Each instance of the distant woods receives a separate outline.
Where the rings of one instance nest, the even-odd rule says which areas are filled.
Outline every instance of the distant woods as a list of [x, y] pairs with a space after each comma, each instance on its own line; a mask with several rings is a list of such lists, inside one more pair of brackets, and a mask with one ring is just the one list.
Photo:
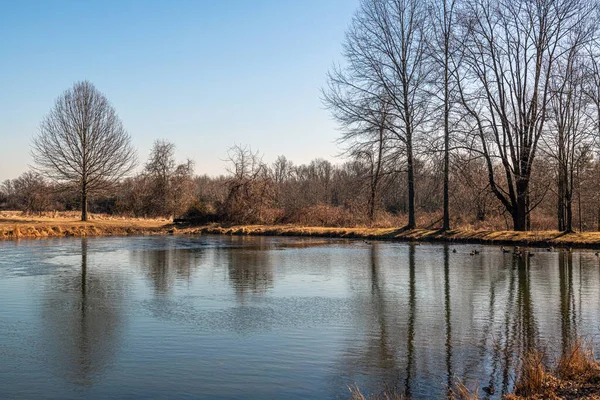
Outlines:
[[343, 64], [331, 67], [321, 96], [341, 130], [339, 142], [343, 155], [336, 164], [320, 158], [299, 166], [282, 155], [267, 163], [260, 152], [238, 144], [227, 151], [225, 175], [214, 177], [195, 175], [193, 160], [175, 160], [175, 143], [157, 140], [144, 164], [132, 175], [135, 155], [123, 126], [105, 97], [88, 82], [79, 83], [62, 95], [43, 122], [33, 145], [35, 169], [1, 185], [0, 207], [32, 212], [80, 209], [85, 220], [87, 206], [92, 212], [144, 217], [184, 218], [195, 222], [264, 223], [293, 223], [309, 225], [364, 225], [438, 229], [467, 228], [530, 230], [600, 230], [600, 44], [598, 34], [599, 3], [591, 0], [362, 0], [343, 41]]

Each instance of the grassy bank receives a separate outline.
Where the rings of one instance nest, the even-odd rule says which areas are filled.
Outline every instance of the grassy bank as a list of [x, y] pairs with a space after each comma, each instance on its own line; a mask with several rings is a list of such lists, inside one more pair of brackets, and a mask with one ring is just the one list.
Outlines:
[[458, 229], [444, 232], [438, 230], [358, 227], [348, 228], [324, 227], [309, 227], [294, 225], [229, 225], [211, 224], [202, 226], [176, 225], [165, 219], [137, 219], [92, 215], [89, 222], [78, 221], [77, 214], [65, 214], [36, 217], [21, 215], [15, 212], [0, 213], [0, 239], [6, 239], [81, 236], [115, 236], [165, 234], [215, 234], [238, 235], [287, 236], [301, 236], [415, 242], [443, 242], [460, 243], [555, 247], [600, 248], [600, 232], [572, 233], [567, 234], [555, 231], [534, 231], [528, 232], [473, 230]]
[[373, 240], [385, 240], [415, 242], [441, 242], [485, 244], [531, 246], [545, 246], [591, 248], [600, 248], [600, 232], [572, 233], [567, 234], [555, 231], [534, 231], [530, 232], [470, 230], [453, 230], [446, 232], [437, 230], [417, 229], [409, 230], [390, 228], [370, 228], [364, 227], [348, 228], [304, 227], [292, 225], [279, 225], [267, 226], [263, 225], [231, 226], [208, 225], [200, 227], [185, 227], [175, 228], [182, 232], [191, 233], [240, 235], [295, 236], [332, 237]]
[[90, 236], [119, 236], [153, 234], [167, 234], [172, 228], [169, 221], [154, 219], [128, 219], [112, 218], [101, 216], [94, 216], [87, 222], [80, 222], [76, 214], [63, 214], [52, 216], [24, 216], [19, 213], [9, 212], [0, 213], [0, 239], [40, 238], [51, 237], [66, 237], [73, 236], [77, 237]]

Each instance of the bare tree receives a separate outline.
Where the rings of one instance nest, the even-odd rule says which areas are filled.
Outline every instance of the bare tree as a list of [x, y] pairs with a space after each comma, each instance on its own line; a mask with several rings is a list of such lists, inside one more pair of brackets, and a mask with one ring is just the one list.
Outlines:
[[387, 127], [392, 138], [399, 143], [397, 147], [403, 150], [406, 157], [408, 196], [408, 220], [407, 229], [416, 227], [415, 208], [415, 143], [417, 135], [424, 127], [428, 117], [429, 95], [424, 91], [430, 69], [426, 65], [426, 23], [427, 9], [420, 0], [363, 0], [348, 32], [344, 44], [344, 55], [349, 64], [345, 69], [335, 68], [328, 74], [329, 90], [325, 97], [325, 102], [343, 126], [359, 126], [365, 122], [378, 127], [379, 114], [377, 111], [380, 104], [390, 102], [389, 120], [394, 122]]
[[250, 147], [235, 145], [228, 150], [228, 156], [226, 160], [228, 163], [227, 170], [231, 175], [227, 181], [228, 193], [221, 210], [222, 216], [227, 220], [242, 223], [251, 223], [263, 221], [266, 213], [274, 201], [275, 194], [274, 189], [267, 165], [263, 161], [259, 152], [253, 152]]
[[586, 68], [584, 64], [585, 60], [579, 46], [573, 45], [569, 51], [559, 61], [555, 72], [551, 80], [551, 86], [553, 93], [551, 104], [551, 116], [549, 124], [551, 135], [547, 135], [547, 149], [551, 157], [555, 159], [557, 166], [558, 229], [562, 231], [571, 232], [573, 228], [573, 217], [572, 204], [574, 189], [574, 183], [581, 168], [591, 152], [591, 133], [594, 127], [589, 117], [590, 99], [585, 93]]
[[78, 185], [80, 189], [81, 201], [81, 221], [87, 221], [88, 195], [107, 188], [126, 175], [134, 168], [136, 160], [135, 152], [130, 143], [130, 139], [109, 100], [88, 81], [76, 83], [59, 97], [51, 110], [41, 123], [39, 134], [33, 139], [32, 155], [38, 169], [45, 175], [53, 179]]
[[[531, 1], [527, 0], [474, 0], [464, 20], [465, 64], [464, 73], [470, 80], [459, 85], [462, 103], [472, 119], [479, 144], [478, 150], [486, 161], [491, 189], [513, 218], [513, 229], [521, 231], [528, 229], [529, 213], [535, 206], [530, 204], [529, 188], [534, 163], [547, 120], [551, 94], [550, 80], [557, 58], [565, 49], [565, 36], [579, 25], [589, 12], [589, 3], [577, 0]], [[496, 176], [495, 166], [498, 161], [502, 166], [504, 175], [500, 179]]]
[[439, 73], [440, 79], [436, 77], [432, 78], [433, 95], [438, 97], [442, 106], [443, 136], [443, 230], [450, 230], [450, 225], [450, 140], [452, 127], [450, 119], [455, 87], [454, 82], [458, 77], [457, 73], [460, 62], [459, 52], [455, 51], [457, 47], [455, 29], [458, 0], [432, 0], [429, 7], [432, 24], [429, 51], [434, 66]]
[[148, 181], [149, 189], [148, 193], [149, 197], [146, 200], [146, 212], [152, 215], [168, 216], [171, 210], [171, 187], [170, 189], [171, 177], [176, 169], [175, 152], [175, 144], [164, 140], [156, 140], [153, 145], [148, 161], [145, 165], [143, 174]]
[[[349, 153], [356, 159], [366, 164], [366, 173], [368, 180], [369, 189], [368, 210], [369, 220], [374, 223], [376, 210], [383, 179], [394, 171], [392, 164], [395, 160], [391, 149], [389, 133], [387, 128], [390, 124], [389, 117], [389, 102], [380, 102], [379, 106], [377, 110], [378, 120], [374, 121], [375, 125], [366, 124], [363, 128], [362, 135], [349, 146]], [[349, 134], [345, 134], [344, 140], [350, 139]], [[356, 136], [357, 132], [352, 135]]]

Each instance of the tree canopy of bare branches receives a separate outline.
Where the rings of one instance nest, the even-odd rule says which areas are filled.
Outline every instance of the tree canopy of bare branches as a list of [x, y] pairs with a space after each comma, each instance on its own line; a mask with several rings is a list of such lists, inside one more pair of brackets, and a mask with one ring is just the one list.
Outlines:
[[[328, 88], [324, 94], [324, 102], [347, 132], [371, 131], [385, 120], [387, 138], [394, 141], [406, 159], [408, 193], [408, 228], [416, 227], [415, 206], [415, 143], [418, 134], [426, 125], [430, 103], [425, 88], [430, 70], [427, 66], [426, 16], [427, 10], [425, 3], [419, 0], [363, 0], [354, 18], [343, 45], [347, 68], [336, 67], [328, 75]], [[382, 119], [382, 109], [386, 114]]]
[[[540, 143], [548, 118], [548, 112], [552, 98], [551, 79], [558, 59], [562, 53], [569, 50], [568, 35], [582, 25], [590, 10], [587, 2], [578, 0], [555, 0], [539, 1], [517, 0], [475, 0], [469, 3], [463, 20], [465, 59], [463, 74], [468, 77], [461, 85], [461, 99], [466, 111], [472, 119], [475, 133], [478, 139], [477, 149], [486, 161], [491, 189], [512, 217], [515, 230], [528, 230], [528, 216], [534, 205], [530, 203], [530, 181]], [[501, 177], [496, 176], [496, 163], [502, 165]]]
[[73, 87], [64, 92], [56, 101], [48, 115], [43, 119], [38, 133], [33, 142], [32, 155], [37, 168], [45, 175], [57, 181], [65, 181], [80, 187], [81, 203], [81, 219], [86, 222], [88, 215], [88, 196], [109, 187], [130, 172], [135, 166], [136, 154], [130, 143], [130, 138], [116, 112], [106, 97], [89, 82], [76, 82]]

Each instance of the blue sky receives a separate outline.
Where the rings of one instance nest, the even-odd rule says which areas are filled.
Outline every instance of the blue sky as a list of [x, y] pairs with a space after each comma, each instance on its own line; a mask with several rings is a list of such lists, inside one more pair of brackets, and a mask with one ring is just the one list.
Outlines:
[[177, 144], [177, 159], [192, 158], [196, 161], [196, 173], [222, 174], [227, 148], [235, 143], [247, 144], [265, 154], [265, 161], [273, 161], [279, 153], [300, 164], [317, 157], [334, 160], [339, 150], [334, 142], [340, 132], [320, 101], [320, 89], [326, 84], [325, 73], [335, 63], [342, 62], [341, 41], [360, 0], [303, 0], [91, 1], [22, 1], [0, 0], [0, 161], [0, 181], [16, 177], [30, 165], [29, 146], [41, 120], [51, 107], [56, 97], [76, 81], [88, 79], [111, 100], [131, 136], [142, 164], [146, 159], [154, 139], [167, 139]]

